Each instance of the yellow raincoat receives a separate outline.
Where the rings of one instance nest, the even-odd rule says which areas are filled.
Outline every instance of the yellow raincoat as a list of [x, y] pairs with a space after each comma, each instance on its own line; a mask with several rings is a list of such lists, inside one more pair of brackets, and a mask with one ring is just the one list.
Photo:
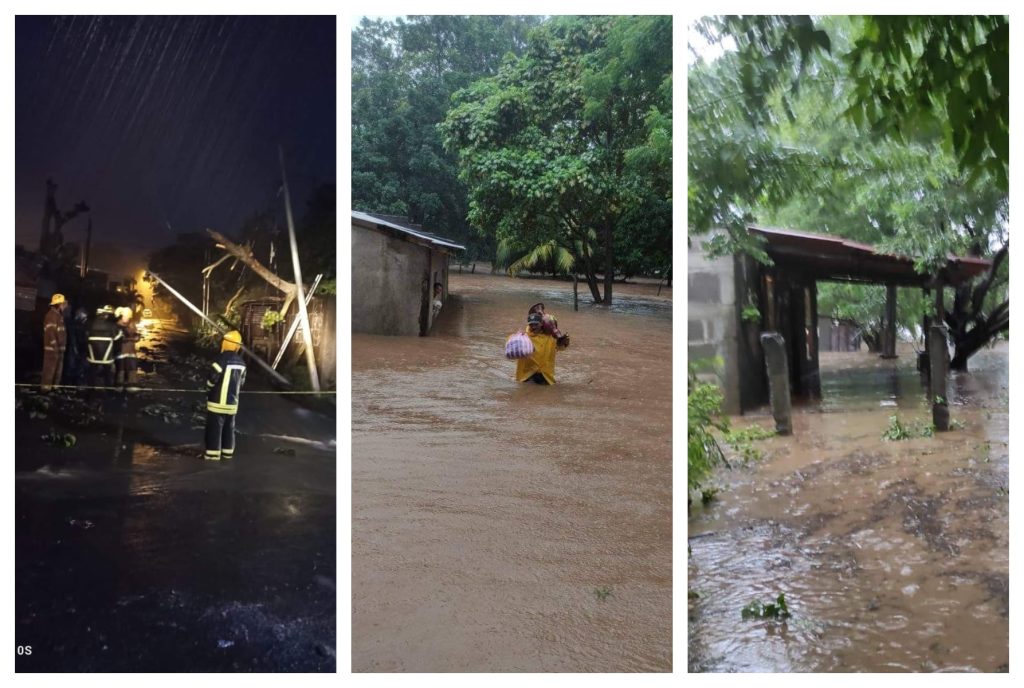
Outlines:
[[527, 329], [526, 333], [530, 338], [534, 347], [534, 352], [531, 356], [517, 360], [516, 378], [517, 382], [526, 382], [535, 372], [540, 372], [549, 384], [555, 384], [554, 370], [557, 342], [554, 337], [542, 332], [533, 333]]

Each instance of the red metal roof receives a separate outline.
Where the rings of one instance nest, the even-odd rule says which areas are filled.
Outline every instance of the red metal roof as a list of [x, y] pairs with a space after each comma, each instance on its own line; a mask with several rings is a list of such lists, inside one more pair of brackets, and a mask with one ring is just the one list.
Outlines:
[[[914, 258], [907, 256], [884, 253], [872, 246], [836, 236], [823, 235], [794, 230], [749, 226], [748, 231], [765, 239], [765, 250], [777, 265], [797, 270], [821, 280], [855, 281], [879, 283], [891, 283], [903, 286], [929, 286], [933, 279], [932, 275], [918, 273], [914, 268]], [[950, 255], [940, 274], [945, 284], [954, 285], [984, 274], [992, 263], [985, 259]]]

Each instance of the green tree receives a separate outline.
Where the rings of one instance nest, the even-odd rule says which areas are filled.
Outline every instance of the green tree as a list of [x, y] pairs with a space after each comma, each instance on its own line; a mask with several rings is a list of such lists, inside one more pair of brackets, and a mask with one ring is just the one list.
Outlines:
[[[893, 252], [915, 256], [921, 273], [930, 273], [952, 253], [993, 258], [993, 270], [983, 278], [956, 289], [945, 316], [956, 350], [952, 366], [964, 369], [971, 354], [1008, 327], [1009, 313], [1006, 285], [1008, 207], [999, 128], [1006, 118], [1002, 75], [1007, 53], [1001, 37], [1004, 18], [857, 18], [730, 17], [705, 19], [697, 27], [708, 40], [732, 39], [737, 46], [710, 64], [698, 58], [690, 70], [690, 230], [699, 233], [716, 226], [729, 230], [717, 248], [722, 251], [744, 250], [764, 261], [766, 257], [744, 228], [754, 221], [835, 234], [875, 244]], [[822, 288], [823, 302], [842, 295], [869, 333], [878, 315], [875, 292], [855, 286]], [[976, 134], [965, 133], [962, 119], [948, 115], [962, 91], [983, 125]], [[904, 325], [915, 327], [925, 306], [913, 297], [899, 312]], [[949, 66], [934, 63], [936, 45], [952, 57]], [[912, 70], [902, 79], [889, 77]]]
[[363, 19], [353, 32], [352, 103], [352, 181], [353, 207], [366, 211], [403, 215], [433, 231], [468, 243], [468, 258], [489, 257], [495, 245], [482, 243], [466, 222], [468, 208], [465, 189], [459, 180], [454, 155], [445, 151], [437, 127], [449, 107], [451, 94], [480, 77], [494, 73], [505, 54], [523, 49], [526, 31], [540, 20], [531, 17], [443, 16], [412, 16], [391, 21]]
[[[469, 222], [481, 231], [495, 236], [506, 255], [519, 255], [518, 264], [533, 263], [533, 256], [559, 255], [564, 270], [583, 273], [596, 303], [611, 303], [615, 272], [651, 271], [668, 263], [671, 224], [671, 108], [671, 17], [563, 17], [550, 20], [530, 34], [526, 54], [506, 60], [495, 76], [483, 79], [454, 94], [453, 105], [441, 127], [447, 148], [458, 154], [460, 177], [469, 189]], [[617, 237], [644, 236], [647, 250], [621, 261], [615, 245]], [[599, 270], [604, 276], [604, 294], [597, 279]]]

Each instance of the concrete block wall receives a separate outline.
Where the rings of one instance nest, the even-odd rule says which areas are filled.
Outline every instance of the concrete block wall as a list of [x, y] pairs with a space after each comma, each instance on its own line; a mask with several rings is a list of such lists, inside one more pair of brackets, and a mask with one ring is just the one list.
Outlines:
[[711, 235], [691, 238], [688, 257], [688, 302], [687, 306], [688, 360], [692, 363], [702, 359], [722, 358], [723, 363], [717, 373], [702, 373], [701, 377], [720, 384], [724, 394], [723, 410], [730, 414], [739, 414], [741, 410], [739, 363], [739, 311], [736, 293], [735, 259], [731, 256], [710, 259], [704, 245]]
[[425, 247], [385, 235], [380, 232], [352, 224], [352, 333], [416, 336], [420, 332], [421, 290], [428, 259]]

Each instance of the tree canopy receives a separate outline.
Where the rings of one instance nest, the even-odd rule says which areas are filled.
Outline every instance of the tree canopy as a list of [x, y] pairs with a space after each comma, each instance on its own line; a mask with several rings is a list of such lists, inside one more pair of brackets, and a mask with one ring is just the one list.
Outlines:
[[[995, 259], [992, 274], [957, 290], [946, 318], [958, 350], [953, 364], [962, 368], [971, 352], [1008, 327], [1009, 309], [1006, 297], [1008, 204], [1006, 181], [1007, 64], [1004, 17], [712, 17], [700, 21], [695, 29], [706, 40], [733, 45], [710, 63], [695, 55], [690, 71], [689, 186], [690, 232], [727, 229], [715, 248], [719, 251], [745, 251], [764, 261], [768, 258], [744, 228], [755, 222], [839, 235], [871, 243], [891, 252], [914, 256], [920, 272], [929, 273], [951, 253]], [[861, 286], [827, 285], [822, 287], [822, 313], [854, 318], [865, 325], [879, 318], [877, 293]], [[917, 326], [925, 305], [913, 297], [900, 311], [905, 326]]]
[[[453, 105], [441, 127], [447, 148], [458, 156], [460, 178], [469, 190], [469, 222], [481, 231], [495, 235], [505, 257], [519, 256], [518, 265], [529, 266], [541, 260], [555, 261], [563, 270], [584, 273], [595, 301], [610, 303], [614, 274], [650, 273], [670, 266], [671, 226], [671, 17], [558, 17], [531, 31], [524, 54], [506, 59], [493, 77], [483, 78], [454, 94]], [[603, 295], [596, 276], [599, 270], [604, 276]]]
[[451, 95], [477, 79], [495, 73], [506, 54], [524, 50], [527, 31], [539, 21], [532, 17], [442, 16], [413, 16], [394, 20], [372, 20], [364, 18], [352, 34], [352, 202], [355, 209], [405, 216], [443, 235], [466, 242], [470, 258], [493, 251], [493, 243], [481, 242], [467, 222], [468, 208], [465, 186], [459, 181], [455, 155], [445, 151], [437, 126], [449, 108]]
[[[353, 204], [357, 209], [403, 215], [433, 231], [467, 243], [468, 260], [485, 259], [514, 272], [525, 269], [585, 274], [596, 302], [611, 301], [613, 277], [664, 272], [671, 264], [671, 17], [410, 17], [391, 21], [364, 19], [353, 32]], [[603, 294], [597, 276], [603, 272]]]

